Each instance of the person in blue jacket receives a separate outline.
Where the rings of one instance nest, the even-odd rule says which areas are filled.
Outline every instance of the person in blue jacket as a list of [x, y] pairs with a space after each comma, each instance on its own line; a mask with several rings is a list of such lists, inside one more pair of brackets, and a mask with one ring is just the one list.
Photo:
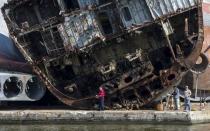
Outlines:
[[174, 91], [172, 95], [173, 95], [174, 101], [175, 110], [179, 110], [180, 108], [180, 92], [177, 86], [175, 86], [174, 89]]

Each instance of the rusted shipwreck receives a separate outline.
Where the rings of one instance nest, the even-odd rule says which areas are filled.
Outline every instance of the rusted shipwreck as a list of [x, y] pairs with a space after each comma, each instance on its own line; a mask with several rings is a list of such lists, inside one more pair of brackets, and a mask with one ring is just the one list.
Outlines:
[[199, 56], [203, 45], [203, 31], [202, 4], [202, 0], [10, 0], [2, 9], [3, 15], [8, 27], [11, 37], [20, 51], [36, 73], [46, 86], [49, 91], [61, 101], [66, 104], [76, 108], [86, 108], [93, 109], [96, 102], [95, 95], [97, 94], [99, 86], [103, 85], [106, 91], [106, 106], [111, 109], [119, 108], [136, 109], [158, 100], [174, 86], [179, 84], [184, 74], [194, 67]]

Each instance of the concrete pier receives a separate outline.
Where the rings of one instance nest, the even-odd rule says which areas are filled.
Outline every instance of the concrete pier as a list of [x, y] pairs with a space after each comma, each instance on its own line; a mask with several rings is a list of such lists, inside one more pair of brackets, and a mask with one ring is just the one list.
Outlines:
[[60, 123], [64, 124], [75, 123], [95, 123], [99, 122], [114, 123], [128, 122], [137, 123], [160, 124], [166, 123], [173, 124], [195, 124], [206, 123], [210, 122], [210, 111], [198, 111], [186, 112], [176, 111], [178, 112], [170, 111], [100, 111], [83, 111], [61, 110], [17, 110], [11, 111], [0, 111], [0, 118], [1, 124], [13, 124], [18, 123], [16, 124], [22, 123], [20, 124], [29, 123], [36, 123], [40, 124], [45, 123], [55, 123], [59, 124]]

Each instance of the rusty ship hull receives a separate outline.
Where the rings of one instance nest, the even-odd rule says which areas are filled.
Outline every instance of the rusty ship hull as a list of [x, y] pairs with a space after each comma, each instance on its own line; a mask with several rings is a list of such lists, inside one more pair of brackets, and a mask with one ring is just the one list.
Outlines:
[[137, 109], [150, 103], [158, 100], [166, 93], [179, 84], [183, 77], [189, 70], [194, 69], [198, 66], [196, 62], [199, 57], [204, 58], [200, 55], [203, 45], [203, 29], [202, 2], [199, 0], [171, 0], [167, 1], [161, 0], [112, 0], [102, 0], [104, 1], [90, 0], [85, 1], [79, 0], [43, 0], [12, 0], [3, 6], [2, 12], [8, 27], [11, 37], [20, 51], [50, 92], [58, 98], [62, 102], [74, 108], [84, 108], [93, 109], [97, 100], [95, 97], [98, 91], [98, 87], [103, 86], [106, 91], [106, 107], [110, 109], [122, 108], [131, 109]]
[[[210, 1], [206, 0], [208, 1], [203, 1], [203, 8], [204, 24], [204, 41], [202, 51], [202, 53], [204, 53], [208, 59], [209, 62], [210, 59], [210, 53], [209, 49], [210, 45], [209, 40], [210, 42], [210, 18], [209, 20], [210, 16]], [[210, 81], [209, 77], [210, 69], [208, 64], [208, 68], [205, 71], [205, 72], [199, 75], [199, 81], [198, 79], [199, 86], [198, 86], [200, 90], [209, 90], [210, 88], [210, 84], [209, 80]]]

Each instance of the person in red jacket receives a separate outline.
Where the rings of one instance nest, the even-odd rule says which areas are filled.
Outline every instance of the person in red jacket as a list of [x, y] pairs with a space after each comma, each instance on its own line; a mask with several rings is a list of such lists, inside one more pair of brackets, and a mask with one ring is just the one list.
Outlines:
[[102, 86], [99, 88], [99, 92], [98, 95], [95, 96], [99, 99], [99, 110], [102, 111], [104, 110], [104, 102], [105, 92]]

